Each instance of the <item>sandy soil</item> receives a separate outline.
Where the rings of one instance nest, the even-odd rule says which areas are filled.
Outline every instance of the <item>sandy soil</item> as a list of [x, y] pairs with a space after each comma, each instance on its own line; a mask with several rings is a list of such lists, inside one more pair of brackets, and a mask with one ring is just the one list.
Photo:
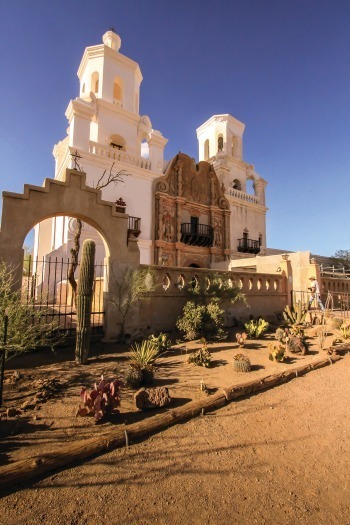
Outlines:
[[[340, 362], [296, 379], [289, 383], [252, 397], [235, 402], [215, 412], [192, 420], [152, 436], [142, 442], [100, 456], [90, 461], [29, 484], [11, 487], [0, 502], [0, 524], [92, 524], [101, 519], [110, 523], [144, 525], [154, 523], [170, 525], [181, 523], [228, 524], [350, 524], [349, 492], [350, 442], [350, 421], [349, 356], [345, 356]], [[131, 390], [123, 390], [121, 415], [99, 426], [90, 418], [75, 419], [74, 415], [79, 399], [80, 386], [92, 384], [99, 374], [122, 377], [127, 363], [126, 349], [96, 345], [89, 367], [75, 367], [70, 360], [72, 349], [62, 350], [59, 356], [32, 354], [11, 365], [24, 375], [18, 382], [8, 382], [6, 386], [4, 408], [21, 404], [26, 396], [31, 399], [33, 388], [43, 378], [59, 379], [59, 386], [51, 399], [15, 418], [0, 421], [0, 464], [47, 451], [59, 450], [59, 444], [105, 431], [113, 425], [127, 424], [154, 414], [135, 411]], [[213, 368], [204, 369], [188, 365], [186, 352], [180, 346], [160, 359], [156, 383], [169, 386], [175, 406], [201, 396], [198, 383], [203, 379], [210, 389], [226, 386], [295, 366], [325, 356], [318, 353], [315, 341], [308, 356], [294, 358], [287, 364], [272, 363], [268, 359], [267, 340], [252, 342], [246, 350], [255, 368], [249, 375], [235, 374], [232, 369], [232, 356], [239, 351], [236, 344], [224, 343], [209, 347], [213, 355]], [[6, 378], [11, 378], [13, 370], [7, 369]]]

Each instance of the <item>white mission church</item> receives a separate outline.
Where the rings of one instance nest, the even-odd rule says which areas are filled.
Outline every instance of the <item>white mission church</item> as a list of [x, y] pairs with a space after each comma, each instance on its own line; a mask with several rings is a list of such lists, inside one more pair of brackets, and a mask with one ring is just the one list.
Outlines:
[[[207, 268], [228, 266], [232, 259], [266, 254], [266, 218], [265, 189], [267, 182], [256, 173], [253, 165], [243, 161], [243, 136], [245, 125], [230, 115], [214, 115], [196, 129], [199, 147], [198, 162], [181, 152], [169, 162], [164, 159], [164, 149], [168, 141], [160, 131], [153, 129], [150, 117], [139, 114], [140, 87], [143, 78], [138, 63], [120, 53], [121, 39], [114, 31], [110, 30], [103, 35], [103, 43], [85, 49], [78, 71], [80, 86], [79, 96], [69, 102], [66, 113], [69, 124], [66, 137], [54, 146], [55, 179], [64, 180], [66, 169], [75, 166], [71, 155], [77, 151], [80, 157], [79, 165], [87, 175], [87, 183], [94, 188], [104, 172], [125, 172], [124, 184], [110, 185], [102, 190], [103, 199], [114, 202], [119, 201], [119, 211], [129, 214], [129, 227], [138, 237], [141, 263]], [[36, 226], [34, 256], [69, 258], [76, 227], [75, 218], [57, 217], [42, 222]], [[81, 239], [92, 238], [97, 242], [97, 261], [104, 258], [104, 246], [97, 232], [85, 222]]]

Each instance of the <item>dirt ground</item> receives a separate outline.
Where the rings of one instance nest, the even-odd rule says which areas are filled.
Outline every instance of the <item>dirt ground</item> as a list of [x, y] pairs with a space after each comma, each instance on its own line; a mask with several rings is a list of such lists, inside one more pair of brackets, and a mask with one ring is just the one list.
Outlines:
[[[347, 354], [341, 361], [263, 393], [234, 402], [217, 411], [175, 426], [142, 441], [97, 457], [31, 483], [10, 487], [0, 500], [0, 524], [54, 524], [89, 525], [101, 519], [110, 523], [142, 525], [157, 523], [166, 525], [185, 524], [271, 524], [350, 525], [349, 481], [350, 461], [350, 420], [348, 416], [350, 405], [350, 358]], [[83, 439], [118, 426], [154, 416], [154, 412], [139, 412], [135, 410], [132, 390], [122, 389], [121, 413], [110, 421], [97, 425], [92, 418], [75, 418], [81, 385], [90, 386], [103, 372], [107, 378], [122, 378], [128, 361], [127, 347], [94, 344], [90, 365], [83, 367], [72, 364], [73, 350], [68, 347], [57, 354], [32, 354], [8, 363], [3, 409], [21, 406], [26, 399], [30, 401], [44, 379], [56, 380], [47, 401], [28, 408], [19, 416], [0, 420], [0, 467], [6, 463], [48, 451], [59, 451], [60, 444]], [[201, 379], [213, 390], [281, 371], [326, 356], [318, 350], [316, 339], [312, 339], [308, 356], [293, 357], [284, 364], [269, 362], [267, 345], [274, 337], [269, 334], [264, 340], [250, 341], [245, 350], [253, 365], [251, 374], [236, 374], [232, 369], [232, 356], [240, 351], [235, 343], [214, 344], [209, 347], [213, 357], [212, 368], [206, 369], [187, 364], [188, 352], [199, 345], [176, 346], [159, 360], [155, 384], [169, 386], [175, 407], [203, 395], [198, 387]], [[12, 380], [14, 369], [22, 376], [16, 381]]]

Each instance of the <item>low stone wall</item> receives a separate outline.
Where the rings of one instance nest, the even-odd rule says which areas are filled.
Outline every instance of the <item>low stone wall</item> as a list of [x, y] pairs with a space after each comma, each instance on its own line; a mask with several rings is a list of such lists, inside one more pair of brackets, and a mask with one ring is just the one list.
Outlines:
[[345, 293], [350, 293], [350, 279], [339, 276], [340, 277], [333, 277], [321, 276], [321, 289], [323, 293], [328, 291], [332, 292]]
[[141, 305], [139, 316], [140, 329], [149, 327], [153, 329], [170, 331], [174, 330], [177, 318], [181, 315], [182, 309], [189, 297], [184, 290], [188, 285], [196, 280], [203, 285], [207, 285], [214, 274], [218, 273], [226, 275], [231, 281], [233, 286], [238, 286], [246, 296], [248, 306], [240, 301], [233, 305], [227, 301], [223, 306], [225, 313], [225, 326], [232, 326], [238, 321], [246, 321], [251, 316], [255, 317], [260, 316], [271, 320], [276, 319], [276, 314], [280, 314], [284, 309], [287, 303], [287, 286], [285, 276], [273, 274], [259, 274], [252, 271], [241, 270], [237, 271], [222, 271], [206, 269], [153, 266], [158, 286], [156, 290], [150, 294], [150, 300]]

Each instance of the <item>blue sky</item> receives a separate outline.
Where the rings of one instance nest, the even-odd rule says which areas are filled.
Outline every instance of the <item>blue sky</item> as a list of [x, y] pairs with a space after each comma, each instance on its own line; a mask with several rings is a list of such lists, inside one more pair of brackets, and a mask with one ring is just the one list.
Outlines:
[[78, 95], [77, 69], [85, 47], [101, 43], [102, 34], [112, 25], [122, 39], [121, 52], [139, 63], [144, 79], [141, 88], [141, 114], [148, 114], [155, 129], [159, 129], [169, 140], [165, 155], [168, 160], [180, 150], [198, 159], [196, 128], [214, 114], [229, 113], [246, 124], [244, 139], [244, 160], [254, 165], [257, 172], [268, 181], [267, 196], [267, 243], [269, 247], [293, 250], [310, 250], [314, 253], [329, 255], [340, 249], [350, 249], [349, 207], [350, 141], [350, 2], [343, 0], [179, 0], [83, 0], [2, 0], [0, 4], [1, 126], [0, 155], [0, 190], [22, 192], [24, 182], [41, 185], [45, 177], [54, 177], [53, 145], [65, 136], [67, 121], [64, 114], [69, 101]]

